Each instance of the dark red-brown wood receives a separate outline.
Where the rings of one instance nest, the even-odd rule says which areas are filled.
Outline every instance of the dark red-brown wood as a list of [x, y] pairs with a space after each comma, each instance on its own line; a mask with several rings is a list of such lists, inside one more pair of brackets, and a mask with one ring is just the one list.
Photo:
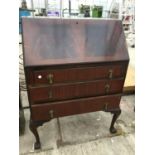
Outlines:
[[124, 60], [128, 60], [128, 55], [125, 38], [123, 30], [121, 20], [109, 20], [111, 19], [106, 20], [96, 19], [95, 20], [89, 19], [65, 19], [33, 18], [22, 18], [23, 30], [23, 40], [24, 44], [23, 46], [25, 51], [24, 56], [24, 65], [27, 66], [51, 65], [60, 64], [85, 63], [92, 62], [90, 63], [98, 62], [117, 61]]
[[[110, 79], [110, 71], [112, 71], [112, 78], [122, 77], [124, 76], [123, 67], [120, 65], [110, 66], [109, 64], [109, 66], [91, 67], [82, 68], [60, 69], [54, 70], [50, 70], [44, 71], [46, 70], [35, 71], [34, 74], [34, 84], [49, 84], [49, 82], [47, 78], [48, 75], [51, 74], [53, 75], [53, 83], [76, 82], [81, 81], [94, 80], [101, 79], [105, 78]], [[41, 78], [38, 77], [42, 76], [41, 77]]]
[[[50, 86], [42, 87], [37, 87], [31, 88], [29, 89], [30, 93], [30, 98], [33, 103], [37, 102], [38, 101], [53, 101], [57, 100], [70, 99], [82, 97], [87, 97], [103, 95], [107, 94], [121, 93], [122, 91], [123, 86], [124, 82], [122, 79], [119, 79], [115, 80], [100, 80], [96, 81], [82, 82], [66, 84], [54, 84]], [[108, 91], [106, 85], [109, 85]]]
[[52, 103], [48, 103], [39, 105], [33, 105], [32, 108], [32, 119], [35, 120], [49, 120], [52, 118], [50, 112], [51, 111], [53, 111], [53, 118], [56, 117], [66, 116], [71, 115], [77, 114], [103, 110], [109, 111], [114, 109], [118, 109], [119, 107], [120, 100], [121, 96], [119, 95], [115, 95], [113, 96], [105, 96], [95, 97], [83, 99], [66, 101], [61, 101]]
[[31, 114], [30, 119], [30, 129], [36, 138], [35, 149], [37, 149], [41, 147], [39, 136], [37, 129], [39, 126], [53, 118], [58, 117], [84, 113], [98, 111], [102, 110], [107, 112], [111, 112], [113, 115], [109, 131], [112, 133], [117, 133], [114, 125], [121, 112], [120, 105], [119, 107], [122, 91], [122, 90], [126, 75], [129, 60], [124, 33], [121, 21], [119, 20], [105, 19], [107, 20], [99, 19], [62, 19], [58, 18], [54, 19], [46, 18], [22, 18], [23, 36], [23, 42], [24, 64], [30, 109]]
[[[94, 80], [107, 79], [111, 80], [117, 78], [124, 78], [125, 80], [126, 70], [126, 69], [128, 65], [128, 61], [122, 61], [120, 62], [116, 62], [110, 63], [112, 62], [102, 63], [82, 64], [62, 65], [49, 66], [27, 67], [25, 68], [25, 72], [27, 76], [27, 81], [28, 85], [33, 86], [37, 86], [48, 85], [49, 83], [48, 79], [47, 78], [48, 75], [51, 74], [53, 75], [53, 84], [58, 83], [65, 83], [76, 82]], [[109, 74], [111, 69], [112, 71], [112, 76], [110, 79]], [[41, 78], [38, 77], [41, 76]]]

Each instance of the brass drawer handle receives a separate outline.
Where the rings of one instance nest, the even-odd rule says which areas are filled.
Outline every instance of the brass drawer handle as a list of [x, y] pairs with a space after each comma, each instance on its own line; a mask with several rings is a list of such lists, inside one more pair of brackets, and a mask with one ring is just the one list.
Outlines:
[[53, 74], [49, 74], [48, 76], [47, 74], [47, 79], [50, 85], [51, 84], [53, 83]]
[[55, 116], [54, 115], [53, 112], [54, 114], [53, 110], [50, 110], [49, 112], [51, 119]]
[[52, 98], [52, 91], [50, 90], [48, 94], [48, 97], [51, 98]]
[[111, 68], [109, 71], [109, 78], [111, 79], [113, 76], [113, 70]]
[[109, 105], [108, 101], [106, 104], [105, 102], [105, 107], [104, 108], [106, 112], [108, 109], [108, 103]]
[[108, 84], [106, 84], [105, 87], [105, 92], [108, 93], [110, 89], [110, 85]]

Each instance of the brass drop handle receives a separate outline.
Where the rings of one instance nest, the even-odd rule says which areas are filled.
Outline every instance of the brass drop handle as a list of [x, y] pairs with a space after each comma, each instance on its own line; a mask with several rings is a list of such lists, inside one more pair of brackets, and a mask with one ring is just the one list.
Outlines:
[[111, 68], [109, 71], [109, 78], [111, 79], [113, 76], [113, 70]]
[[105, 92], [108, 93], [110, 89], [110, 85], [108, 84], [106, 84], [105, 87]]
[[53, 83], [53, 74], [49, 74], [48, 76], [47, 74], [47, 79], [50, 85], [51, 84]]
[[50, 110], [49, 112], [51, 119], [54, 117], [54, 113], [53, 110]]
[[106, 104], [105, 102], [105, 107], [104, 108], [106, 112], [108, 109], [108, 103], [109, 105], [108, 101]]

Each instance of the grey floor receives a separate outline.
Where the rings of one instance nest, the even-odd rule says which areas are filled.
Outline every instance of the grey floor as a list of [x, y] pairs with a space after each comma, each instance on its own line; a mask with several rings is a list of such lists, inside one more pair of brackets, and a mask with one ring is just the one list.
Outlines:
[[[135, 137], [134, 132], [135, 134], [135, 126], [134, 121], [135, 117], [134, 112], [134, 101], [135, 103], [134, 95], [130, 95], [128, 96], [123, 96], [121, 100], [121, 106], [122, 112], [116, 123], [116, 128], [118, 129], [118, 133], [113, 135], [109, 133], [109, 126], [111, 121], [112, 115], [109, 113], [102, 112], [102, 111], [84, 114], [65, 117], [60, 118], [51, 120], [51, 121], [46, 123], [42, 126], [38, 128], [42, 145], [42, 149], [34, 152], [33, 146], [34, 138], [28, 127], [29, 119], [29, 109], [24, 110], [25, 115], [26, 119], [26, 127], [25, 134], [19, 138], [20, 154], [31, 155], [36, 155], [34, 154], [41, 155], [134, 155], [135, 148], [134, 143]], [[27, 103], [27, 96], [26, 92], [22, 92], [22, 101]]]

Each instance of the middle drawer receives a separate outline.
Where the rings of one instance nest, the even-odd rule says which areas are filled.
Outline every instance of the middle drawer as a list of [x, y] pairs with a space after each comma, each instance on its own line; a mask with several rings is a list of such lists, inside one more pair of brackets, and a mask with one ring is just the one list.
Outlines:
[[87, 97], [103, 95], [117, 93], [121, 93], [122, 91], [124, 80], [122, 79], [117, 79], [113, 80], [99, 80], [86, 82], [82, 82], [63, 84], [54, 84], [50, 86], [38, 87], [29, 87], [30, 94], [29, 92], [31, 103], [34, 104], [38, 102], [45, 101], [54, 101], [58, 100], [71, 99], [83, 97]]

